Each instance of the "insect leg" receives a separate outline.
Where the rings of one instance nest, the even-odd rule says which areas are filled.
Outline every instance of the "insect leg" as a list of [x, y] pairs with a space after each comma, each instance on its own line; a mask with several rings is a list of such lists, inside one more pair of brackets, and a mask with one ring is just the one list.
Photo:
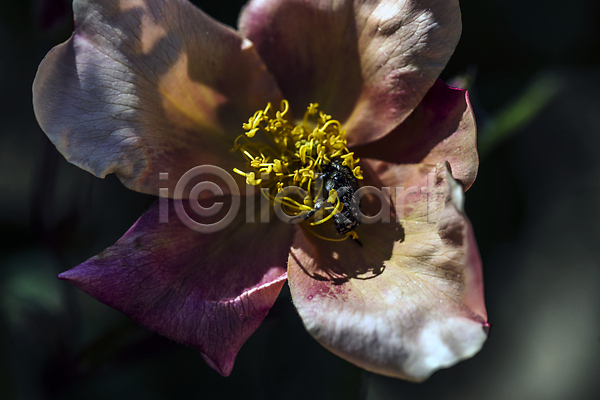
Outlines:
[[289, 220], [290, 223], [296, 223], [294, 222], [300, 220], [304, 221], [310, 218], [316, 214], [321, 208], [327, 204], [327, 202], [326, 202], [321, 199], [318, 199], [316, 203], [314, 208], [311, 210], [305, 213], [301, 213], [298, 215], [294, 217]]

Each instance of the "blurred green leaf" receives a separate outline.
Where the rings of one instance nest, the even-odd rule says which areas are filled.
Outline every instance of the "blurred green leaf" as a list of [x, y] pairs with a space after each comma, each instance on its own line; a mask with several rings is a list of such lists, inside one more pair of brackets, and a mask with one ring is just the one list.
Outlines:
[[17, 254], [3, 262], [3, 273], [7, 275], [1, 284], [0, 306], [7, 318], [10, 325], [18, 329], [26, 328], [26, 324], [30, 322], [31, 316], [40, 312], [55, 315], [64, 310], [52, 258], [45, 252], [38, 250], [28, 250]]
[[561, 90], [562, 84], [559, 78], [553, 74], [543, 74], [534, 78], [524, 92], [498, 112], [497, 112], [481, 127], [478, 140], [478, 145], [480, 157], [482, 159], [489, 155], [493, 150], [517, 133], [538, 115]]

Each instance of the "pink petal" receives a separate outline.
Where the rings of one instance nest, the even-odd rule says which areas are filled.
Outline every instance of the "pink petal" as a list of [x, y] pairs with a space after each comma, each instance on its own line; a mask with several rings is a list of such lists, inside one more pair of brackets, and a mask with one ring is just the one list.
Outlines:
[[453, 177], [461, 182], [466, 189], [470, 187], [476, 178], [478, 165], [478, 157], [476, 139], [476, 127], [473, 113], [466, 90], [450, 88], [442, 80], [438, 80], [409, 117], [399, 126], [387, 136], [375, 142], [353, 149], [359, 156], [374, 158], [398, 164], [409, 164], [416, 163], [435, 164], [441, 161], [446, 161], [450, 163]]
[[258, 327], [273, 304], [286, 278], [285, 265], [292, 237], [292, 226], [280, 223], [246, 223], [245, 214], [240, 212], [233, 222], [220, 231], [209, 234], [195, 232], [182, 223], [173, 210], [176, 201], [169, 200], [169, 223], [159, 223], [160, 202], [155, 203], [117, 243], [84, 263], [58, 276], [71, 282], [79, 288], [102, 302], [128, 315], [141, 324], [165, 336], [199, 349], [211, 367], [226, 377], [231, 372], [236, 354], [246, 340]]
[[308, 331], [329, 350], [367, 370], [386, 375], [421, 382], [438, 369], [448, 367], [475, 354], [486, 340], [488, 327], [482, 289], [481, 266], [470, 223], [462, 211], [462, 188], [451, 176], [445, 164], [404, 166], [365, 160], [365, 170], [372, 182], [401, 184], [396, 177], [401, 177], [404, 187], [429, 188], [431, 196], [425, 195], [423, 190], [412, 194], [397, 189], [394, 203], [398, 222], [361, 225], [357, 230], [362, 247], [351, 241], [336, 243], [320, 241], [300, 230], [295, 236], [288, 267], [288, 278], [293, 300]]
[[417, 1], [399, 0], [370, 1], [264, 0], [252, 0], [241, 13], [239, 24], [240, 30], [254, 42], [261, 56], [275, 76], [284, 95], [290, 102], [295, 115], [301, 117], [309, 102], [318, 102], [326, 113], [343, 122], [348, 132], [349, 143], [354, 145], [375, 140], [388, 133], [406, 118], [421, 100], [440, 74], [458, 42], [461, 30], [460, 12], [458, 1], [426, 0]]
[[259, 108], [264, 108], [267, 101], [277, 101], [280, 97], [279, 89], [250, 42], [231, 29], [213, 20], [187, 1], [100, 0], [96, 1], [76, 0], [73, 5], [76, 29], [71, 38], [51, 51], [40, 65], [33, 87], [33, 97], [36, 116], [43, 130], [68, 160], [100, 177], [114, 172], [131, 189], [158, 195], [159, 172], [166, 172], [177, 178], [190, 168], [202, 164], [219, 165], [229, 171], [245, 161], [239, 155], [230, 153], [235, 137], [243, 132], [241, 125]]

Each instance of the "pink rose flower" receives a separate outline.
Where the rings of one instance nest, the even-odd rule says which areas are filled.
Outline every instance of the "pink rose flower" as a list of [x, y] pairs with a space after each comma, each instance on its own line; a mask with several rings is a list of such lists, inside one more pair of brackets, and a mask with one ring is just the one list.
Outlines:
[[[437, 78], [456, 46], [461, 28], [458, 1], [422, 0], [377, 1], [251, 0], [240, 15], [238, 31], [217, 22], [185, 0], [74, 0], [75, 31], [70, 39], [52, 50], [41, 63], [33, 88], [35, 114], [44, 132], [70, 162], [100, 177], [113, 173], [131, 190], [170, 197], [153, 205], [116, 244], [59, 277], [160, 334], [198, 348], [209, 365], [225, 376], [230, 375], [237, 352], [265, 317], [287, 279], [296, 308], [310, 334], [329, 350], [361, 367], [377, 373], [417, 381], [424, 380], [435, 371], [472, 356], [483, 346], [489, 328], [483, 297], [481, 265], [471, 226], [463, 211], [463, 192], [474, 182], [478, 164], [475, 123], [466, 91], [450, 88]], [[360, 240], [343, 240], [331, 220], [318, 226], [312, 218], [293, 225], [271, 217], [270, 223], [246, 222], [250, 216], [240, 211], [224, 229], [208, 234], [189, 229], [173, 210], [177, 204], [188, 205], [188, 198], [175, 195], [176, 180], [193, 167], [212, 164], [232, 173], [241, 188], [242, 205], [253, 194], [243, 189], [245, 181], [274, 192], [293, 183], [292, 174], [318, 177], [332, 160], [343, 156], [361, 186], [378, 188], [386, 195], [377, 202], [366, 196], [361, 205], [363, 213], [374, 216], [378, 208], [391, 208], [391, 221], [363, 222], [354, 231]], [[284, 123], [313, 134], [301, 140], [287, 131], [288, 147], [244, 135], [243, 123], [269, 103], [275, 111], [282, 104], [289, 104]], [[272, 157], [251, 165], [252, 158], [238, 149], [241, 143], [261, 143], [280, 152], [279, 160], [287, 166], [279, 181], [258, 181], [258, 175]], [[301, 156], [293, 151], [312, 140], [316, 147], [326, 126], [302, 119], [308, 106], [314, 103], [333, 118], [329, 143]], [[343, 209], [343, 202], [326, 207], [331, 215]], [[306, 156], [311, 163], [300, 165], [299, 159]]]

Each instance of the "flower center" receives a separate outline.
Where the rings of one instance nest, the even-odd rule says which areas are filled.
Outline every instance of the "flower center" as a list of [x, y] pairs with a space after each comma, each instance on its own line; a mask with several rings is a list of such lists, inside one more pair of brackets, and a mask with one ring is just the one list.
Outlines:
[[333, 219], [338, 233], [343, 234], [344, 238], [332, 238], [324, 237], [311, 228], [312, 233], [327, 240], [338, 241], [351, 237], [356, 239], [357, 235], [353, 230], [359, 223], [357, 210], [358, 206], [353, 201], [353, 196], [358, 188], [358, 182], [362, 177], [359, 161], [348, 149], [344, 130], [339, 122], [318, 109], [318, 104], [312, 102], [308, 107], [301, 122], [295, 126], [289, 119], [289, 102], [282, 99], [280, 111], [274, 111], [270, 103], [262, 110], [256, 111], [243, 128], [246, 132], [237, 138], [232, 152], [240, 151], [246, 159], [247, 172], [234, 168], [234, 172], [246, 177], [247, 184], [260, 187], [263, 194], [274, 204], [281, 205], [282, 209], [290, 217], [290, 222], [302, 222], [305, 227], [314, 227]]

